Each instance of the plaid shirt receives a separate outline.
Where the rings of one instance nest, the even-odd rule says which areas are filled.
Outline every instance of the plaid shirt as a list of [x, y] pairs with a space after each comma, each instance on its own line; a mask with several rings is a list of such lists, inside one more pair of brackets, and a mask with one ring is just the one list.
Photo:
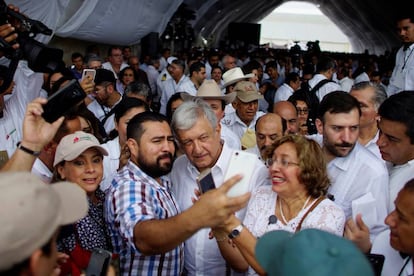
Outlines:
[[162, 186], [157, 182], [138, 168], [135, 164], [130, 161], [117, 174], [106, 192], [105, 217], [108, 225], [114, 250], [120, 257], [120, 267], [121, 275], [180, 275], [183, 267], [183, 244], [173, 250], [163, 254], [147, 256], [141, 254], [134, 244], [134, 227], [138, 222], [156, 219], [166, 219], [177, 215], [180, 211], [178, 206], [170, 191], [170, 184], [166, 179], [162, 179]]

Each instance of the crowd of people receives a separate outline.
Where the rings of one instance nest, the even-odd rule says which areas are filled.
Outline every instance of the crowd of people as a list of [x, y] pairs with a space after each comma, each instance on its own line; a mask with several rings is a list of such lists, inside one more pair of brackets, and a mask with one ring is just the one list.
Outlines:
[[[20, 60], [12, 83], [0, 96], [2, 137], [0, 141], [0, 208], [0, 275], [81, 275], [93, 262], [94, 250], [103, 249], [112, 253], [109, 273], [123, 275], [297, 275], [333, 275], [375, 275], [368, 256], [383, 255], [385, 260], [376, 275], [412, 275], [414, 250], [414, 57], [414, 17], [404, 15], [397, 20], [397, 29], [403, 43], [392, 64], [387, 57], [328, 53], [312, 50], [297, 56], [293, 52], [268, 49], [247, 53], [222, 49], [194, 49], [172, 54], [169, 49], [162, 49], [159, 57], [139, 56], [128, 46], [111, 46], [105, 58], [98, 51], [72, 54], [72, 66], [60, 66], [54, 72], [38, 73], [32, 71], [25, 60]], [[54, 122], [47, 122], [42, 116], [47, 99], [76, 78], [87, 96]], [[246, 151], [255, 160], [246, 193], [232, 197], [227, 193], [243, 176], [244, 169], [229, 179], [225, 178], [232, 155]], [[209, 171], [216, 188], [204, 193], [198, 187], [199, 175]], [[12, 25], [0, 25], [0, 37], [10, 43], [17, 38]], [[0, 85], [7, 75], [7, 58], [1, 56]], [[83, 75], [84, 68], [96, 70], [92, 75]], [[307, 257], [314, 263], [302, 261]]]

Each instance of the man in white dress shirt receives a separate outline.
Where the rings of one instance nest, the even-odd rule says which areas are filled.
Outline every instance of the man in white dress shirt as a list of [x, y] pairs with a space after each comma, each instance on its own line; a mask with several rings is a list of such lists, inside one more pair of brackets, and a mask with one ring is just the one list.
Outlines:
[[311, 90], [318, 85], [321, 81], [326, 80], [330, 80], [323, 85], [315, 92], [320, 102], [324, 96], [333, 91], [341, 90], [341, 87], [336, 83], [331, 80], [336, 70], [336, 65], [335, 60], [330, 57], [324, 56], [326, 57], [322, 57], [318, 60], [317, 67], [317, 72], [308, 82], [310, 89]]
[[379, 135], [379, 133], [377, 125], [379, 117], [378, 112], [379, 107], [384, 101], [387, 97], [386, 91], [380, 86], [374, 83], [368, 82], [360, 82], [362, 83], [355, 84], [350, 91], [350, 95], [356, 98], [360, 104], [361, 110], [360, 124], [360, 128], [358, 142], [365, 147], [379, 158], [381, 159], [381, 155], [378, 146], [376, 145]]
[[361, 112], [359, 102], [347, 92], [339, 91], [328, 93], [320, 103], [316, 124], [319, 134], [323, 134], [323, 150], [328, 163], [328, 172], [332, 182], [329, 193], [333, 195], [335, 203], [342, 207], [349, 222], [353, 222], [353, 218], [358, 214], [362, 214], [362, 219], [364, 219], [368, 225], [372, 239], [380, 232], [385, 229], [384, 220], [388, 213], [387, 204], [389, 196], [388, 189], [388, 173], [385, 164], [357, 142], [359, 135], [359, 124]]
[[166, 108], [169, 98], [174, 94], [178, 92], [186, 92], [194, 96], [195, 96], [196, 92], [194, 88], [194, 83], [184, 73], [185, 66], [185, 62], [181, 60], [177, 59], [172, 59], [174, 60], [169, 59], [170, 61], [168, 68], [168, 72], [170, 73], [172, 79], [167, 79], [161, 87], [161, 92], [160, 109], [160, 113], [166, 115]]
[[411, 91], [403, 91], [392, 96], [383, 102], [379, 109], [380, 120], [378, 126], [380, 132], [377, 144], [383, 159], [394, 164], [390, 170], [390, 175], [389, 192], [390, 196], [388, 209], [391, 211], [395, 209], [394, 202], [399, 191], [407, 181], [414, 177], [414, 108], [414, 93]]
[[395, 66], [393, 70], [387, 90], [389, 96], [404, 90], [414, 90], [414, 17], [411, 11], [407, 11], [407, 14], [401, 15], [397, 21], [397, 26], [398, 34], [403, 42], [403, 46], [399, 49], [396, 55]]
[[129, 66], [123, 60], [122, 48], [118, 46], [113, 46], [108, 49], [108, 61], [102, 64], [102, 68], [109, 70], [113, 72], [115, 78], [118, 79], [119, 73], [120, 71]]
[[[182, 212], [184, 212], [193, 205], [194, 191], [197, 187], [196, 180], [199, 174], [206, 169], [211, 169], [212, 174], [216, 188], [222, 183], [233, 151], [221, 140], [220, 131], [220, 125], [215, 114], [208, 104], [202, 100], [196, 99], [193, 101], [186, 101], [178, 107], [173, 116], [171, 124], [174, 134], [185, 154], [178, 157], [175, 161], [171, 172], [172, 190]], [[185, 242], [185, 268], [189, 275], [226, 275], [226, 264], [218, 248], [217, 243], [214, 239], [209, 239], [209, 235], [210, 229], [205, 228], [200, 230]], [[257, 159], [254, 172], [250, 180], [249, 192], [253, 190], [257, 187], [268, 183], [268, 173], [264, 164]], [[245, 208], [235, 213], [242, 221], [247, 208]]]

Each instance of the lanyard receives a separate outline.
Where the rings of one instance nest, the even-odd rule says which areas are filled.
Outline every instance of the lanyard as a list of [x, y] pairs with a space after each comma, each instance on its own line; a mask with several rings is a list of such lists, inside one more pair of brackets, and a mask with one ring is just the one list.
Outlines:
[[410, 51], [408, 55], [407, 56], [404, 51], [404, 61], [402, 68], [401, 69], [403, 72], [409, 59], [414, 50], [414, 46]]

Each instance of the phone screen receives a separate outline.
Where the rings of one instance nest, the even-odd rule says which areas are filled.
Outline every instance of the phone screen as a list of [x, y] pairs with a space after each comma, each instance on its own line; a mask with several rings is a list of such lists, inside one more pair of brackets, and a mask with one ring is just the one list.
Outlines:
[[204, 193], [212, 189], [214, 189], [216, 188], [212, 174], [210, 170], [208, 168], [207, 170], [202, 172], [198, 177], [197, 180], [198, 186], [199, 184], [199, 189], [201, 193]]

